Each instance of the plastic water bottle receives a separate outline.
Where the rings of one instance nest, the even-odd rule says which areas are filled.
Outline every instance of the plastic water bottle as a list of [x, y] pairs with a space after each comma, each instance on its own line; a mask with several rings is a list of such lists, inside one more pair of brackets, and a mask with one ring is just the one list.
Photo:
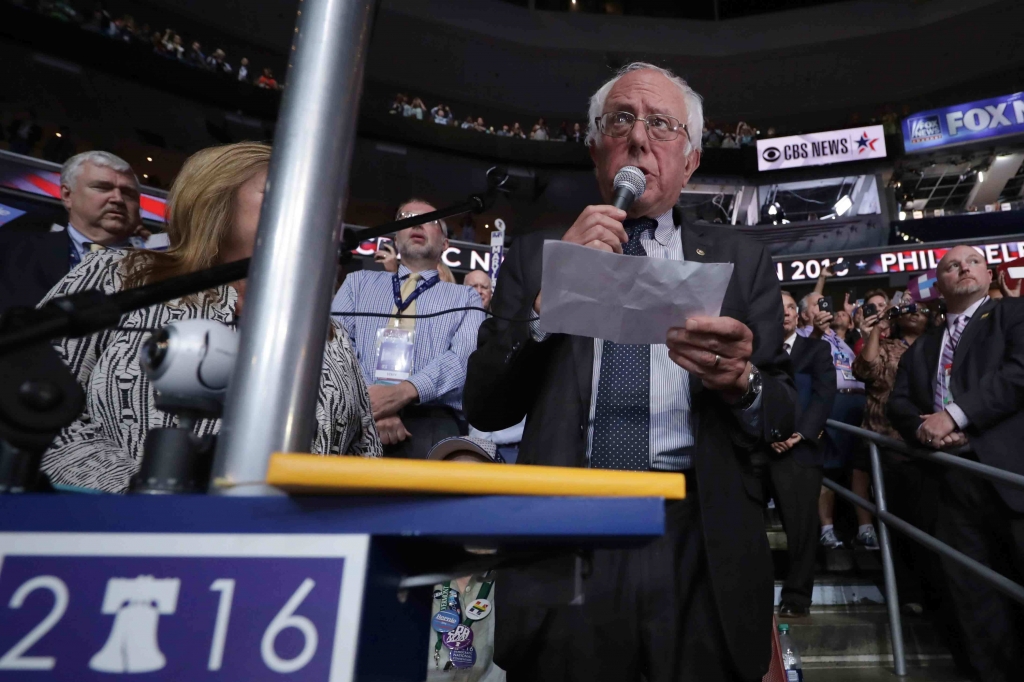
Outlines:
[[779, 624], [778, 629], [784, 669], [786, 673], [786, 682], [802, 682], [803, 678], [801, 657], [792, 640], [789, 634], [789, 624]]

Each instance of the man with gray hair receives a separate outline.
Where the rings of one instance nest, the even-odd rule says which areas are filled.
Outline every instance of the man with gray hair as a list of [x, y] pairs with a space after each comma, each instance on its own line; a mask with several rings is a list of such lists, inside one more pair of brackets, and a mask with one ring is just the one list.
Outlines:
[[145, 239], [133, 236], [141, 226], [139, 183], [130, 165], [121, 158], [105, 151], [90, 151], [70, 157], [61, 168], [61, 199], [68, 213], [68, 222], [65, 228], [47, 233], [7, 233], [0, 241], [0, 311], [12, 306], [34, 306], [68, 272], [80, 263], [89, 252], [107, 248], [129, 248], [145, 246]]
[[[503, 608], [497, 611], [495, 661], [515, 680], [760, 680], [768, 668], [772, 638], [773, 569], [763, 523], [761, 484], [750, 461], [752, 452], [789, 438], [794, 426], [795, 392], [783, 341], [781, 293], [771, 258], [762, 246], [731, 230], [687, 222], [675, 204], [700, 162], [701, 98], [679, 77], [651, 64], [631, 63], [597, 91], [591, 100], [588, 142], [603, 203], [586, 207], [568, 229], [523, 235], [510, 250], [491, 304], [495, 316], [482, 324], [477, 351], [470, 358], [465, 393], [467, 417], [476, 428], [495, 432], [527, 418], [517, 464], [683, 472], [687, 498], [665, 504], [665, 534], [642, 548], [592, 551], [523, 568], [502, 570]], [[736, 264], [718, 317], [681, 318], [660, 344], [618, 344], [594, 338], [546, 333], [530, 318], [545, 316], [541, 288], [543, 240], [557, 239], [613, 253], [680, 261]], [[646, 189], [627, 211], [612, 206], [614, 176], [629, 164], [645, 175]]]

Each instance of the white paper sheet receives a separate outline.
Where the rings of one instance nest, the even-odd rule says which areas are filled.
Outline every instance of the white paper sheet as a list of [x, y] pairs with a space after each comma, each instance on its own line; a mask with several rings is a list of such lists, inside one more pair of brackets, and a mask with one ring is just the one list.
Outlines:
[[718, 316], [734, 266], [730, 263], [702, 263], [614, 254], [566, 242], [548, 240], [544, 243], [540, 327], [545, 332], [571, 334], [599, 338], [618, 343], [647, 344], [665, 343], [668, 329], [682, 326], [690, 316]]

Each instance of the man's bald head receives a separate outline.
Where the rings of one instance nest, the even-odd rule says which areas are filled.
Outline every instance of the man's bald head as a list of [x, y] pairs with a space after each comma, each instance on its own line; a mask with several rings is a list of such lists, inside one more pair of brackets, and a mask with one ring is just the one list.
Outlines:
[[952, 248], [943, 256], [938, 265], [936, 286], [946, 300], [950, 311], [956, 313], [961, 312], [986, 294], [992, 281], [992, 277], [984, 256], [971, 246], [959, 245]]

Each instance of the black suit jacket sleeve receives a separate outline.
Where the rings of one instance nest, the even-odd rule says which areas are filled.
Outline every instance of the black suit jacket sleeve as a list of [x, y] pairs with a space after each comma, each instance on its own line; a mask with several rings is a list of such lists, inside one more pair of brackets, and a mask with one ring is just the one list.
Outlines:
[[[928, 377], [914, 377], [918, 364], [924, 364], [916, 361], [918, 354], [913, 347], [901, 357], [895, 377], [894, 386], [890, 394], [887, 409], [887, 414], [892, 425], [900, 434], [905, 442], [913, 444], [917, 442], [916, 433], [921, 423], [920, 415], [922, 411], [913, 400], [912, 387], [915, 381], [928, 380]], [[914, 345], [923, 347], [925, 339], [921, 338]]]
[[810, 355], [805, 372], [811, 377], [811, 394], [809, 403], [801, 410], [796, 426], [796, 431], [807, 441], [817, 444], [831, 412], [837, 390], [837, 379], [830, 348], [826, 341], [807, 339], [803, 346], [802, 352], [806, 352]]
[[467, 374], [475, 378], [467, 382], [464, 389], [464, 403], [467, 419], [474, 427], [483, 431], [494, 431], [510, 427], [522, 421], [533, 401], [540, 384], [538, 378], [547, 360], [547, 342], [536, 342], [531, 335], [529, 319], [537, 317], [532, 305], [540, 291], [534, 284], [531, 289], [524, 272], [523, 254], [533, 254], [536, 250], [531, 242], [554, 236], [543, 233], [523, 236], [510, 250], [502, 264], [501, 273], [491, 304], [494, 315], [518, 320], [514, 322], [490, 317], [479, 328], [477, 350], [470, 356]]
[[956, 405], [962, 409], [973, 427], [983, 430], [987, 429], [1019, 411], [1024, 401], [1024, 302], [1012, 299], [1001, 303], [1003, 341], [1004, 345], [1002, 360], [995, 369], [984, 374], [966, 392], [958, 392], [954, 395]]

